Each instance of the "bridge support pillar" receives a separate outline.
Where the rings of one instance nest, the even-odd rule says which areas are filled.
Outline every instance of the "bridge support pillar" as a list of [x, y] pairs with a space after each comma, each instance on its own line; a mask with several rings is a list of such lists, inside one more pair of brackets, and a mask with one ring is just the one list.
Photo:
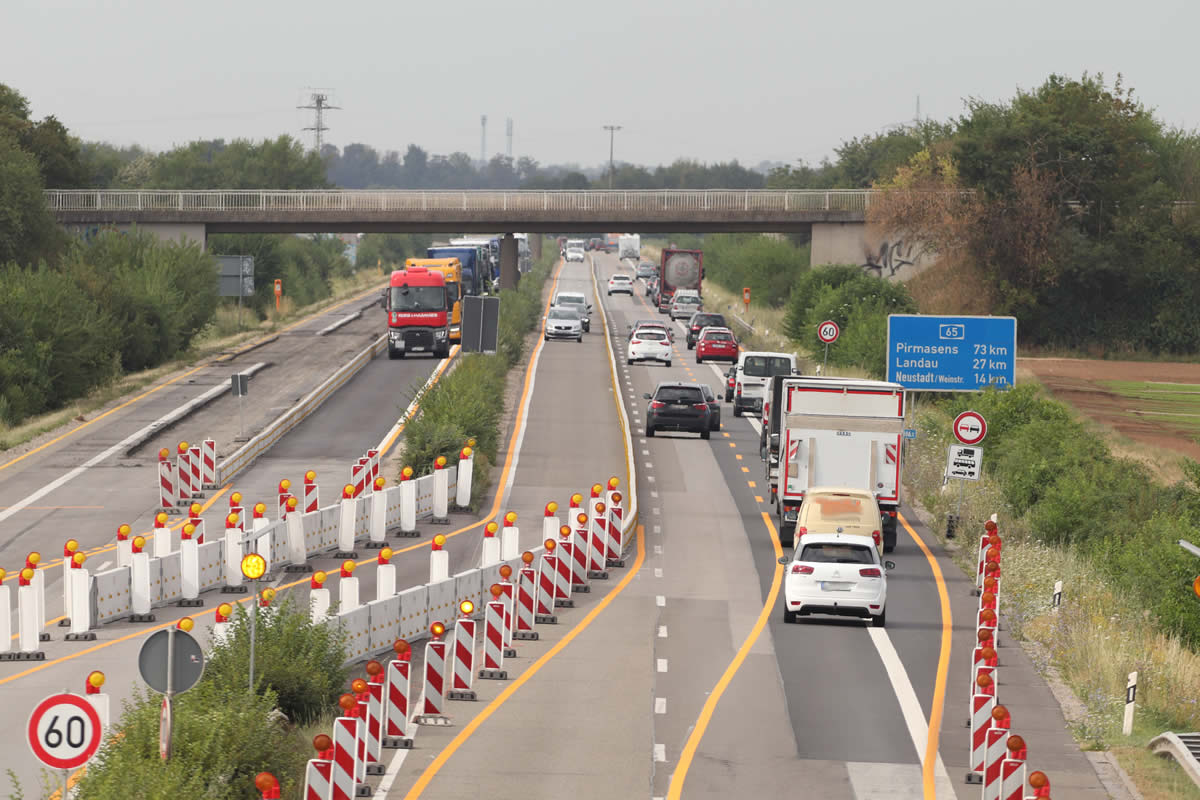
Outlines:
[[507, 233], [500, 239], [500, 289], [516, 289], [519, 282], [518, 246], [517, 241], [511, 233]]
[[544, 236], [541, 234], [529, 234], [528, 242], [530, 249], [531, 258], [535, 261], [542, 257], [543, 240]]

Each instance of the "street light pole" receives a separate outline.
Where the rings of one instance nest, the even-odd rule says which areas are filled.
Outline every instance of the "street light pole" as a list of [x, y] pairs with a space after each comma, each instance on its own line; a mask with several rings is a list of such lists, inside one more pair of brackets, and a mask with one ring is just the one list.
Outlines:
[[615, 132], [623, 128], [619, 125], [604, 125], [604, 129], [610, 132], [610, 163], [608, 188], [613, 189], [614, 161], [614, 146]]

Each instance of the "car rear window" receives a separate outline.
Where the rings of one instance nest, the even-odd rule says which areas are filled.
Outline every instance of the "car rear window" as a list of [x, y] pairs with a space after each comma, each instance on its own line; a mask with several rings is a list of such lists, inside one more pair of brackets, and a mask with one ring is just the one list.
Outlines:
[[807, 521], [814, 522], [818, 521], [865, 524], [874, 524], [874, 510], [864, 498], [838, 494], [820, 494], [810, 496], [807, 501], [808, 509], [805, 515]]
[[874, 557], [872, 548], [863, 545], [835, 543], [815, 543], [804, 546], [797, 560], [803, 562], [818, 563], [874, 564]]
[[654, 399], [661, 402], [676, 403], [701, 403], [703, 399], [699, 389], [694, 387], [661, 387], [657, 391]]
[[731, 341], [732, 338], [731, 334], [725, 331], [708, 331], [703, 338], [707, 341]]
[[746, 358], [743, 367], [743, 372], [747, 375], [753, 377], [771, 377], [775, 375], [786, 375], [791, 373], [791, 364], [789, 359], [784, 357], [751, 356]]
[[702, 301], [699, 297], [693, 296], [682, 296], [676, 298], [675, 301], [678, 304], [698, 304]]
[[721, 314], [697, 314], [693, 322], [701, 327], [710, 326], [719, 326], [724, 327], [725, 321]]
[[627, 282], [631, 281], [631, 277], [624, 275], [615, 275], [610, 279], [617, 282]]
[[636, 333], [637, 338], [644, 340], [662, 340], [666, 338], [665, 334], [657, 331], [649, 330], [643, 330]]
[[573, 304], [585, 304], [584, 296], [580, 294], [560, 294], [557, 298], [557, 304], [562, 304], [566, 303]]

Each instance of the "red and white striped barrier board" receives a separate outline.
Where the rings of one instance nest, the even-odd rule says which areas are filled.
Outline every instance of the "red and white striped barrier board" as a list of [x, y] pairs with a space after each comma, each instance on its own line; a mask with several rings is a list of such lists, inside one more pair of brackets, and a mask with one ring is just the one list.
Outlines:
[[189, 448], [189, 465], [191, 472], [191, 488], [193, 496], [197, 497], [203, 496], [204, 490], [202, 455], [201, 447], [193, 446]]
[[354, 487], [354, 497], [361, 496], [368, 485], [367, 477], [369, 470], [365, 459], [361, 458], [356, 461], [352, 468], [350, 482]]
[[1007, 753], [1007, 739], [1009, 732], [1005, 727], [998, 727], [1001, 721], [993, 720], [993, 725], [986, 733], [986, 746], [985, 753], [982, 796], [983, 800], [996, 800], [1000, 797], [1001, 771], [1001, 764]]
[[447, 643], [443, 641], [431, 641], [426, 645], [424, 674], [425, 678], [422, 711], [422, 715], [418, 719], [418, 723], [424, 723], [424, 717], [443, 717], [446, 668], [446, 657]]
[[173, 464], [167, 460], [160, 460], [158, 464], [159, 476], [159, 493], [160, 497], [159, 506], [164, 509], [173, 509], [176, 505], [178, 495], [176, 487], [175, 472]]
[[[504, 604], [504, 644], [506, 649], [511, 648], [516, 627], [515, 623], [516, 587], [512, 582], [503, 579], [497, 582], [502, 591], [501, 599]], [[515, 655], [515, 652], [506, 654], [511, 657]]]
[[307, 761], [303, 800], [329, 800], [331, 789], [331, 778], [333, 762], [329, 760], [317, 759]]
[[[588, 582], [588, 555], [587, 528], [580, 529], [574, 528], [571, 533], [564, 557], [570, 566], [573, 592], [582, 593], [590, 592], [590, 586]], [[566, 558], [568, 552], [570, 557]]]
[[305, 513], [311, 513], [319, 510], [319, 490], [316, 481], [316, 473], [310, 470], [305, 474], [303, 486], [303, 498], [302, 507]]
[[590, 518], [587, 534], [588, 574], [589, 579], [608, 579], [606, 553], [606, 529], [603, 519], [603, 515], [595, 515]]
[[216, 488], [217, 481], [216, 470], [217, 457], [216, 444], [215, 440], [211, 439], [206, 439], [201, 442], [202, 464], [202, 486], [205, 488]]
[[334, 749], [332, 765], [330, 800], [353, 800], [356, 796], [358, 782], [357, 778], [361, 771], [358, 754], [359, 728], [362, 723], [357, 717], [338, 717], [334, 723]]
[[176, 457], [176, 480], [177, 486], [176, 505], [189, 505], [192, 497], [192, 482], [189, 449], [181, 447]]
[[1001, 775], [999, 800], [1024, 800], [1024, 791], [1026, 779], [1026, 763], [1027, 751], [1023, 746], [1013, 751], [1012, 745], [1015, 738], [1023, 745], [1023, 741], [1016, 737], [1010, 736], [1007, 756], [1001, 761]]
[[[368, 687], [366, 708], [367, 714], [364, 728], [366, 733], [366, 754], [368, 765], [367, 774], [383, 774], [384, 770], [383, 765], [380, 761], [382, 755], [381, 747], [383, 728], [383, 683], [370, 681]], [[373, 764], [378, 769], [372, 769]]]
[[559, 541], [559, 546], [555, 551], [555, 583], [554, 606], [559, 607], [574, 607], [574, 602], [571, 596], [573, 585], [573, 565], [575, 558], [572, 544], [568, 537]]
[[610, 548], [606, 555], [607, 566], [623, 567], [623, 519], [622, 494], [614, 489], [606, 492], [606, 522], [608, 529], [607, 541]]
[[502, 600], [493, 600], [485, 603], [484, 624], [483, 633], [484, 637], [483, 666], [479, 673], [480, 678], [488, 679], [507, 680], [507, 673], [504, 667], [504, 651], [505, 647], [504, 622], [506, 603]]
[[971, 697], [970, 733], [971, 737], [970, 758], [970, 771], [967, 776], [968, 782], [981, 782], [985, 763], [986, 747], [986, 734], [991, 727], [992, 719], [991, 712], [995, 705], [995, 698], [989, 695], [976, 694]]
[[558, 557], [552, 553], [544, 553], [540, 558], [537, 580], [535, 621], [539, 624], [557, 624], [557, 619], [554, 613], [555, 606]]
[[453, 640], [453, 656], [451, 688], [448, 693], [448, 698], [454, 700], [476, 700], [476, 695], [473, 690], [474, 662], [476, 623], [475, 619], [461, 618], [456, 621]]
[[395, 659], [389, 662], [386, 669], [385, 700], [384, 718], [385, 731], [382, 743], [383, 747], [395, 749], [411, 749], [412, 743], [408, 720], [410, 687], [410, 673], [411, 663], [406, 660]]
[[370, 468], [367, 480], [369, 484], [373, 487], [375, 479], [379, 477], [380, 471], [380, 451], [377, 449], [369, 449], [367, 452], [367, 457]]
[[530, 567], [522, 567], [518, 572], [518, 578], [515, 594], [515, 606], [514, 610], [515, 628], [511, 637], [520, 640], [535, 640], [539, 638], [537, 633], [534, 629], [535, 621], [535, 596], [538, 590], [537, 570]]
[[[972, 666], [972, 671], [973, 679], [971, 685], [971, 694], [985, 694], [998, 699], [998, 695], [996, 683], [998, 679], [997, 668], [983, 664]], [[990, 680], [984, 685], [979, 684], [980, 676], [987, 676]]]

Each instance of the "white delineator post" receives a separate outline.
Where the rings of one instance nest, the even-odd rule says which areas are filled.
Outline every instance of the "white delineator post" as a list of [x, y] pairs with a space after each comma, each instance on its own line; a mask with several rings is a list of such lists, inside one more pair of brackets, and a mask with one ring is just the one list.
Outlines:
[[552, 501], [545, 505], [543, 520], [543, 529], [542, 536], [543, 540], [547, 539], [551, 539], [555, 537], [560, 526], [560, 522], [556, 514], [558, 507], [556, 502]]
[[226, 515], [225, 526], [224, 547], [225, 559], [225, 583], [227, 588], [236, 589], [242, 587], [243, 579], [241, 570], [242, 550], [241, 540], [243, 534], [239, 525], [239, 515], [232, 511]]
[[385, 547], [378, 552], [376, 581], [377, 589], [377, 600], [383, 600], [395, 596], [397, 588], [397, 579], [396, 566], [390, 563], [390, 559], [394, 554], [391, 548]]
[[155, 558], [164, 558], [172, 552], [171, 532], [168, 526], [168, 515], [163, 511], [156, 514], [152, 532], [153, 554]]
[[328, 575], [323, 571], [316, 571], [310, 579], [309, 605], [310, 609], [310, 619], [313, 624], [323, 623], [328, 615], [331, 604], [330, 590], [324, 586]]
[[355, 610], [361, 606], [359, 598], [359, 580], [353, 575], [356, 565], [352, 560], [347, 559], [341, 564], [339, 587], [339, 612], [343, 613]]
[[370, 509], [368, 533], [368, 547], [378, 549], [386, 545], [386, 515], [387, 511], [386, 504], [387, 496], [384, 490], [386, 483], [384, 478], [380, 477], [374, 479], [372, 484], [373, 488], [370, 499]]
[[298, 498], [290, 495], [285, 503], [285, 522], [288, 546], [288, 559], [290, 566], [298, 571], [306, 567], [307, 555], [303, 524], [303, 515], [300, 511]]
[[[259, 502], [254, 505], [252, 511], [252, 532], [266, 531], [270, 524], [270, 520], [265, 515], [266, 507], [264, 503]], [[266, 564], [267, 574], [271, 571], [271, 557], [270, 534], [263, 533], [254, 540], [255, 552], [262, 556]]]
[[66, 638], [70, 640], [95, 640], [95, 634], [90, 632], [91, 621], [89, 589], [90, 585], [90, 572], [83, 566], [87, 556], [81, 552], [76, 552], [70, 560], [72, 566], [65, 576], [65, 583], [70, 585], [70, 605], [66, 607], [65, 613], [69, 616], [70, 628]]
[[448, 552], [443, 549], [447, 538], [442, 534], [437, 534], [431, 543], [429, 583], [435, 583], [447, 580], [449, 576]]
[[214, 613], [214, 623], [211, 637], [214, 644], [227, 642], [230, 636], [231, 620], [233, 609], [232, 604], [226, 602], [219, 604]]
[[455, 504], [460, 511], [470, 508], [473, 471], [473, 448], [469, 445], [462, 448], [459, 455]]
[[34, 579], [38, 570], [27, 563], [20, 573], [18, 579], [17, 601], [18, 605], [18, 648], [22, 653], [31, 654], [38, 652], [42, 625], [38, 623], [36, 589]]
[[199, 600], [200, 586], [199, 543], [195, 537], [196, 529], [190, 521], [181, 528], [180, 555], [182, 605], [194, 605]]
[[85, 698], [96, 712], [100, 720], [102, 735], [107, 735], [110, 731], [110, 709], [109, 696], [100, 690], [106, 680], [104, 673], [99, 671], [91, 671], [85, 681]]
[[132, 553], [131, 528], [128, 524], [120, 524], [117, 530], [117, 564], [120, 568], [130, 566]]
[[1123, 734], [1128, 737], [1132, 734], [1134, 713], [1137, 687], [1138, 671], [1129, 673], [1128, 678], [1124, 709], [1123, 724]]
[[490, 521], [485, 526], [482, 542], [481, 562], [480, 567], [484, 568], [499, 563], [501, 559], [501, 542], [497, 535], [499, 528], [496, 522]]
[[520, 554], [519, 543], [519, 530], [516, 525], [517, 519], [517, 512], [510, 511], [505, 514], [500, 534], [500, 560], [509, 561], [517, 558]]
[[161, 448], [158, 455], [159, 491], [159, 507], [165, 509], [175, 509], [177, 495], [175, 473], [174, 467], [170, 460], [170, 451], [166, 448]]
[[78, 549], [78, 541], [70, 538], [64, 545], [62, 562], [63, 594], [63, 618], [59, 623], [60, 627], [65, 627], [71, 624], [70, 616], [73, 607], [72, 598], [73, 587], [70, 578], [71, 570], [75, 568], [73, 557]]
[[355, 539], [355, 528], [358, 502], [353, 484], [345, 484], [339, 510], [338, 551], [334, 557], [340, 559], [353, 559], [359, 557], [354, 547]]
[[410, 537], [418, 535], [416, 528], [416, 483], [412, 467], [407, 466], [402, 469], [399, 487], [400, 495], [400, 535]]
[[433, 500], [433, 515], [431, 521], [435, 524], [449, 524], [448, 513], [449, 474], [446, 468], [447, 462], [445, 456], [438, 456], [434, 463]]
[[319, 490], [316, 480], [317, 477], [315, 471], [310, 470], [305, 473], [303, 485], [303, 505], [304, 513], [311, 513], [319, 510]]
[[12, 594], [9, 586], [2, 584], [6, 575], [6, 571], [0, 568], [0, 654], [6, 654], [11, 651], [13, 638], [11, 621], [13, 609], [12, 600]]
[[150, 573], [150, 555], [144, 551], [145, 542], [143, 537], [139, 536], [133, 539], [133, 550], [131, 566], [131, 603], [132, 621], [152, 621], [151, 608], [152, 607]]

